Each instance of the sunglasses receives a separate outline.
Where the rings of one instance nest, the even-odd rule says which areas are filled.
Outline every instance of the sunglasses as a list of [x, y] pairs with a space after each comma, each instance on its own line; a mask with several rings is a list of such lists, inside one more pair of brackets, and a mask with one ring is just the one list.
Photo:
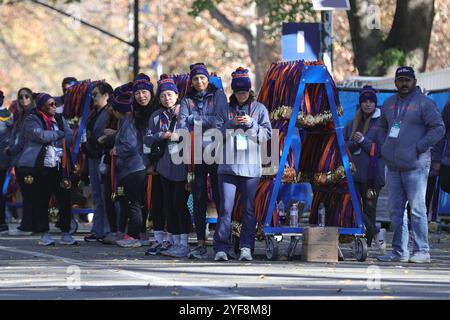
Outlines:
[[19, 99], [28, 99], [32, 97], [28, 95], [19, 95]]

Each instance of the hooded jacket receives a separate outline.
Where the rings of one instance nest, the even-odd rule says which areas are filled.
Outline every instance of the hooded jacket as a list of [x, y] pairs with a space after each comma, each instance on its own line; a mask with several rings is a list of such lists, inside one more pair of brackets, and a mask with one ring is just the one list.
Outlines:
[[[382, 108], [379, 126], [385, 138], [382, 147], [382, 155], [386, 164], [390, 170], [406, 171], [429, 166], [431, 161], [431, 156], [430, 149], [434, 145], [444, 136], [445, 130], [442, 118], [434, 102], [421, 93], [420, 91], [416, 90], [403, 99], [397, 94], [390, 97], [385, 101]], [[406, 108], [397, 138], [389, 137], [389, 133], [395, 120], [395, 111], [397, 107], [399, 108]], [[399, 112], [399, 119], [403, 113]]]
[[73, 138], [72, 132], [65, 118], [60, 114], [56, 114], [55, 117], [54, 130], [48, 130], [47, 126], [44, 120], [37, 110], [33, 109], [25, 120], [24, 125], [24, 129], [23, 141], [24, 145], [23, 150], [17, 163], [18, 167], [31, 167], [38, 168], [43, 166], [44, 162], [46, 146], [51, 145], [58, 148], [63, 148], [62, 139], [65, 138], [66, 146], [69, 149]]
[[376, 109], [370, 120], [368, 130], [364, 135], [364, 139], [360, 144], [351, 140], [351, 136], [353, 129], [353, 122], [348, 123], [344, 130], [344, 139], [352, 157], [352, 161], [356, 168], [356, 172], [353, 176], [355, 181], [361, 183], [367, 183], [370, 165], [370, 155], [372, 147], [372, 143], [376, 145], [377, 154], [377, 172], [375, 173], [374, 180], [375, 185], [379, 187], [384, 186], [385, 182], [385, 164], [381, 154], [381, 146], [383, 142], [384, 135], [378, 126], [378, 122], [382, 113], [378, 107]]

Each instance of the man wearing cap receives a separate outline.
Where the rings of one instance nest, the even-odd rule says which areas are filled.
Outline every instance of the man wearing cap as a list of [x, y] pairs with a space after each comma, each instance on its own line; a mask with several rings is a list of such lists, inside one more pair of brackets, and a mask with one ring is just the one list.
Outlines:
[[[428, 175], [431, 163], [431, 155], [430, 148], [438, 142], [444, 135], [444, 125], [435, 103], [416, 89], [417, 82], [412, 67], [400, 67], [396, 70], [395, 84], [399, 92], [386, 100], [383, 105], [379, 125], [386, 137], [382, 146], [382, 155], [388, 168], [387, 177], [389, 192], [388, 206], [394, 230], [394, 236], [392, 242], [392, 251], [377, 258], [383, 262], [398, 262], [429, 263], [430, 259], [428, 239], [428, 232], [427, 209], [425, 203], [425, 198]], [[405, 211], [405, 207], [407, 200], [411, 208], [411, 230], [413, 238], [413, 255], [410, 256], [408, 245], [409, 239], [408, 220]]]

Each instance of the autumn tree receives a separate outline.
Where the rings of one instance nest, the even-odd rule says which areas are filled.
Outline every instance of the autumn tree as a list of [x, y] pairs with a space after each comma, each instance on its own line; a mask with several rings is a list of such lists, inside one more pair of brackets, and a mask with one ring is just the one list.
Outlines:
[[[397, 0], [395, 12], [392, 25], [388, 33], [384, 33], [380, 28], [374, 27], [369, 19], [377, 19], [376, 15], [380, 9], [381, 1], [367, 0], [350, 0], [351, 8], [347, 13], [350, 28], [352, 45], [354, 53], [354, 62], [360, 75], [384, 76], [391, 66], [404, 63], [413, 65], [420, 71], [425, 71], [427, 59], [434, 14], [434, 0]], [[195, 0], [190, 14], [199, 15], [203, 12], [207, 12], [225, 28], [244, 37], [257, 74], [257, 83], [261, 71], [260, 64], [264, 57], [271, 52], [272, 48], [267, 46], [266, 41], [274, 36], [280, 38], [281, 22], [306, 21], [311, 18], [317, 20], [317, 16], [313, 12], [311, 6], [312, 1], [292, 0], [252, 0], [244, 1], [245, 6], [253, 5], [256, 9], [253, 24], [245, 25], [237, 23], [237, 16], [228, 16], [223, 9], [227, 1], [219, 0]], [[257, 32], [251, 32], [255, 24]], [[267, 32], [275, 29], [279, 32]]]

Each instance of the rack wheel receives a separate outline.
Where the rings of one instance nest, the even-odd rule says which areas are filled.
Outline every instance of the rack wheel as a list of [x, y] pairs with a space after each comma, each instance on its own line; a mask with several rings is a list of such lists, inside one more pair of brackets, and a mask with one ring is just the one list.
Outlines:
[[358, 261], [363, 262], [367, 259], [368, 251], [367, 242], [365, 238], [363, 238], [357, 237], [355, 240], [355, 256]]
[[238, 236], [234, 235], [232, 235], [232, 240], [231, 238], [232, 243], [232, 247], [236, 255], [239, 255], [240, 251], [240, 243], [239, 239], [240, 240]]
[[265, 240], [266, 244], [266, 258], [271, 261], [274, 261], [278, 259], [278, 252], [279, 252], [278, 248], [278, 244], [274, 236], [266, 236]]
[[78, 223], [74, 216], [71, 217], [70, 229], [69, 233], [71, 234], [75, 234], [77, 232], [79, 224], [78, 226]]

